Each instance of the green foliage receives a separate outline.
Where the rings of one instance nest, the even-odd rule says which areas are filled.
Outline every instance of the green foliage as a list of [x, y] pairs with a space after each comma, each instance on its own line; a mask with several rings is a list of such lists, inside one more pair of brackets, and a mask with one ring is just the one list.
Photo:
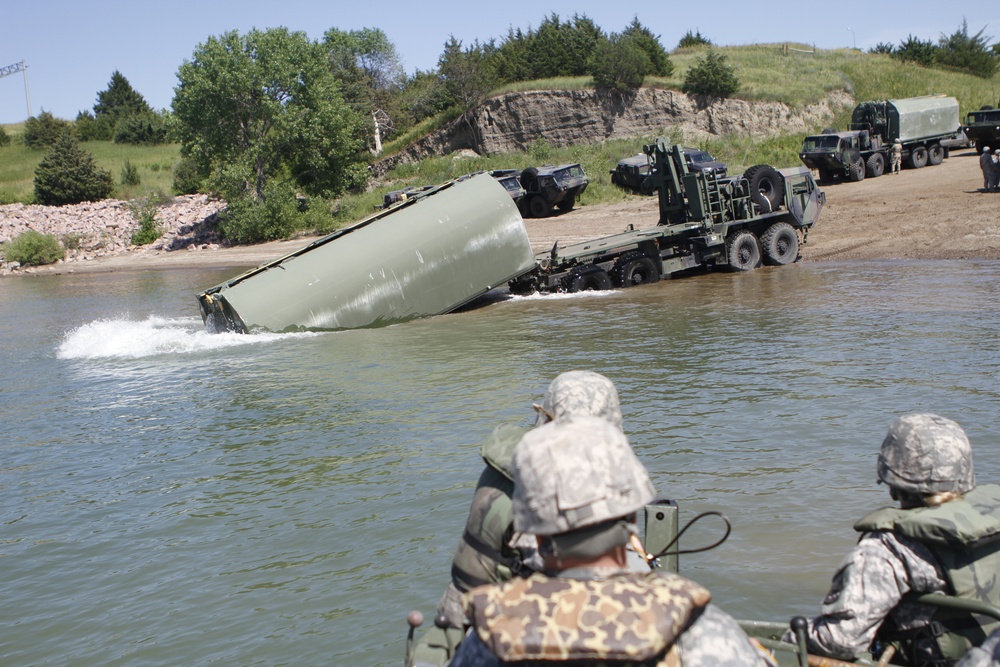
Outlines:
[[3, 127], [4, 126], [0, 126], [0, 147], [4, 147], [10, 145], [11, 139], [9, 135]]
[[646, 74], [651, 68], [650, 60], [635, 38], [613, 35], [609, 38], [601, 40], [597, 46], [591, 59], [591, 72], [596, 86], [600, 89], [623, 91], [634, 90], [642, 85]]
[[912, 62], [927, 67], [931, 67], [936, 61], [938, 48], [929, 40], [922, 40], [910, 34], [891, 55], [900, 60], [906, 62]]
[[681, 88], [685, 93], [724, 98], [729, 97], [739, 89], [739, 81], [732, 66], [727, 63], [726, 56], [711, 47], [705, 57], [698, 60], [694, 66], [687, 73]]
[[163, 233], [162, 229], [157, 223], [158, 204], [154, 198], [144, 198], [129, 202], [129, 209], [134, 219], [139, 223], [139, 227], [132, 232], [130, 241], [134, 245], [147, 245], [157, 240]]
[[701, 34], [699, 29], [692, 33], [689, 29], [681, 38], [678, 44], [678, 48], [696, 47], [703, 46], [713, 46], [712, 42]]
[[443, 82], [444, 87], [453, 103], [464, 111], [469, 109], [480, 103], [498, 82], [494, 67], [493, 48], [491, 43], [481, 44], [477, 41], [463, 50], [462, 42], [450, 35], [439, 61], [439, 74]]
[[890, 43], [881, 42], [872, 47], [869, 49], [869, 53], [876, 54], [890, 55], [894, 53], [895, 49], [894, 45]]
[[42, 110], [38, 116], [30, 117], [24, 124], [23, 140], [24, 144], [33, 149], [43, 149], [53, 146], [59, 138], [66, 134], [71, 133], [72, 127], [67, 121], [56, 118], [49, 112]]
[[121, 172], [120, 183], [125, 186], [134, 186], [139, 185], [141, 181], [138, 169], [130, 161], [126, 159]]
[[650, 67], [643, 73], [655, 76], [666, 77], [673, 75], [674, 66], [660, 41], [660, 37], [641, 24], [636, 16], [623, 32], [622, 36], [632, 41], [634, 45], [641, 49], [648, 59]]
[[194, 160], [200, 173], [210, 174], [211, 186], [229, 201], [262, 201], [271, 179], [285, 176], [309, 194], [334, 197], [364, 181], [363, 160], [367, 121], [344, 102], [323, 46], [309, 41], [305, 35], [278, 28], [263, 31], [253, 30], [242, 36], [235, 31], [207, 39], [180, 68], [173, 103], [174, 117], [184, 153]]
[[136, 91], [122, 74], [116, 70], [112, 75], [106, 90], [99, 92], [93, 110], [97, 119], [107, 118], [111, 120], [112, 127], [122, 119], [137, 115], [146, 115], [151, 114], [152, 110], [141, 94]]
[[28, 230], [7, 242], [0, 245], [4, 259], [8, 262], [18, 262], [22, 265], [29, 266], [37, 266], [51, 264], [65, 257], [65, 251], [55, 236], [51, 234], [43, 234], [34, 230]]
[[115, 127], [114, 142], [121, 144], [146, 145], [155, 145], [165, 143], [167, 138], [167, 129], [164, 119], [159, 115], [151, 112], [128, 116], [120, 119]]
[[955, 33], [947, 36], [942, 35], [940, 39], [937, 54], [937, 63], [943, 66], [970, 73], [983, 78], [991, 78], [997, 71], [1000, 60], [988, 43], [993, 38], [983, 35], [985, 28], [974, 35], [969, 36], [967, 22], [964, 18], [960, 27]]
[[34, 187], [36, 201], [41, 204], [58, 206], [86, 201], [96, 201], [109, 197], [113, 190], [113, 182], [111, 172], [98, 167], [92, 155], [80, 147], [75, 137], [68, 133], [64, 133], [59, 137], [49, 153], [42, 159], [35, 171]]
[[80, 111], [73, 124], [74, 131], [78, 139], [83, 142], [102, 140], [110, 140], [112, 127], [107, 123], [99, 122], [95, 116], [89, 111]]
[[200, 192], [206, 179], [206, 175], [200, 172], [196, 161], [188, 156], [184, 156], [174, 169], [173, 186], [173, 190], [178, 194], [194, 194]]
[[499, 79], [506, 82], [522, 81], [562, 76], [581, 76], [589, 74], [590, 61], [600, 40], [604, 38], [603, 33], [587, 15], [575, 14], [570, 21], [562, 21], [554, 12], [543, 20], [538, 29], [525, 32], [511, 29], [503, 42], [496, 50], [496, 71]]
[[223, 237], [235, 244], [244, 244], [255, 243], [286, 238], [295, 231], [301, 229], [316, 229], [329, 225], [328, 216], [321, 207], [303, 207], [293, 190], [287, 184], [271, 181], [266, 187], [264, 195], [260, 200], [254, 200], [247, 196], [228, 201], [228, 207], [221, 216], [219, 228]]

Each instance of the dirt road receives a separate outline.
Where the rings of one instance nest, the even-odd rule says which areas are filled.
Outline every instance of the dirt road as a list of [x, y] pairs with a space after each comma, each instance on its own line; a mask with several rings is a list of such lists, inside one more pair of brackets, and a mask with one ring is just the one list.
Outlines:
[[[981, 193], [982, 176], [974, 150], [957, 151], [941, 165], [853, 183], [824, 184], [828, 202], [802, 249], [803, 262], [838, 259], [946, 259], [977, 258], [1000, 259], [1000, 193]], [[112, 257], [32, 269], [36, 274], [94, 271], [125, 271], [195, 267], [250, 267], [294, 251], [310, 241], [311, 237], [244, 247], [154, 253], [140, 250]], [[584, 206], [552, 218], [526, 220], [529, 237], [537, 253], [549, 249], [556, 240], [562, 245], [623, 231], [630, 223], [639, 228], [655, 225], [658, 217], [655, 198], [637, 198], [616, 205]]]

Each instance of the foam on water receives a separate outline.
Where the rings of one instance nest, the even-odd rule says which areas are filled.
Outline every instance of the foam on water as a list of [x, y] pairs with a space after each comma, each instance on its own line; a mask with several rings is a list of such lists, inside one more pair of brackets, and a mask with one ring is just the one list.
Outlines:
[[153, 315], [144, 320], [133, 320], [126, 318], [102, 319], [87, 323], [68, 332], [56, 350], [57, 358], [61, 359], [142, 358], [166, 354], [183, 354], [241, 346], [267, 344], [291, 338], [321, 335], [316, 333], [277, 334], [269, 333], [254, 334], [220, 333], [208, 333], [199, 318], [168, 318]]

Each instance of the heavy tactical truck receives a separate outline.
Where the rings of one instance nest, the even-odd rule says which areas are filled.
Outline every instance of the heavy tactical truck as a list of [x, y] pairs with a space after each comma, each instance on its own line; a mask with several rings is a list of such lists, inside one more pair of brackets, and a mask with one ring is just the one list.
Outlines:
[[719, 179], [705, 172], [689, 170], [681, 146], [670, 146], [661, 139], [643, 148], [653, 167], [651, 173], [658, 196], [660, 217], [657, 226], [638, 230], [630, 228], [623, 233], [560, 248], [556, 245], [549, 252], [536, 255], [537, 267], [509, 282], [512, 293], [599, 290], [653, 283], [669, 275], [698, 268], [720, 267], [740, 271], [754, 269], [762, 263], [781, 266], [798, 260], [800, 239], [804, 244], [809, 228], [817, 219], [826, 197], [803, 167], [779, 170], [764, 164], [751, 167], [742, 176]]
[[942, 95], [930, 95], [905, 99], [863, 102], [854, 108], [849, 132], [826, 130], [822, 134], [804, 137], [799, 157], [808, 168], [818, 170], [820, 181], [830, 181], [839, 177], [854, 182], [882, 175], [891, 163], [891, 148], [897, 137], [902, 145], [902, 165], [911, 168], [940, 164], [948, 155], [948, 144], [953, 144], [959, 137], [959, 105], [955, 98]]
[[968, 141], [973, 143], [978, 154], [982, 154], [985, 147], [989, 147], [993, 150], [1000, 148], [1000, 109], [995, 109], [990, 106], [984, 106], [978, 111], [968, 113], [961, 129]]

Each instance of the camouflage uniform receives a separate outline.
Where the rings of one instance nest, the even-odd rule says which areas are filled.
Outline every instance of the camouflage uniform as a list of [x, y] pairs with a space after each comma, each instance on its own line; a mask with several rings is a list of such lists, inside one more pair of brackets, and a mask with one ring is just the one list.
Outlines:
[[997, 186], [998, 178], [998, 172], [1000, 168], [995, 161], [987, 145], [980, 157], [980, 164], [984, 179], [984, 189], [988, 191], [993, 189]]
[[[854, 526], [862, 535], [857, 546], [843, 559], [821, 608], [821, 615], [808, 621], [807, 643], [811, 652], [846, 660], [863, 656], [877, 637], [885, 641], [903, 640], [903, 652], [913, 664], [942, 658], [947, 665], [969, 648], [961, 634], [980, 642], [984, 636], [981, 627], [954, 630], [955, 615], [905, 602], [907, 594], [942, 593], [997, 603], [1000, 587], [993, 586], [1000, 563], [1000, 487], [992, 485], [975, 486], [970, 447], [964, 433], [956, 423], [928, 413], [897, 418], [884, 441], [878, 463], [878, 477], [897, 493], [916, 495], [949, 492], [964, 494], [964, 498], [929, 507], [887, 508], [869, 514]], [[930, 621], [942, 624], [947, 633], [937, 640], [929, 636]], [[791, 630], [783, 638], [792, 642]]]
[[710, 593], [699, 585], [674, 574], [627, 572], [623, 564], [625, 537], [619, 527], [654, 496], [651, 481], [623, 434], [606, 421], [589, 417], [570, 417], [540, 427], [525, 435], [515, 451], [513, 466], [515, 485], [513, 501], [515, 529], [545, 537], [546, 562], [558, 564], [563, 558], [578, 563], [618, 554], [618, 568], [575, 565], [550, 576], [536, 573], [527, 578], [475, 589], [466, 596], [468, 617], [473, 621], [473, 630], [460, 647], [450, 667], [491, 666], [503, 663], [596, 665], [608, 663], [679, 667], [686, 665], [746, 666], [763, 667], [764, 659], [733, 619], [709, 603]]
[[[481, 454], [487, 465], [479, 478], [470, 509], [465, 530], [454, 555], [451, 570], [452, 580], [438, 604], [437, 614], [444, 616], [452, 627], [460, 627], [467, 623], [461, 604], [461, 594], [477, 586], [509, 580], [525, 566], [539, 569], [534, 557], [534, 536], [514, 537], [511, 504], [513, 489], [510, 466], [514, 448], [525, 431], [511, 424], [496, 428], [481, 449]], [[593, 415], [605, 419], [620, 429], [622, 425], [619, 396], [613, 383], [602, 375], [588, 371], [571, 371], [559, 375], [549, 384], [541, 405], [534, 406], [537, 412], [537, 426], [568, 415]]]
[[896, 139], [891, 148], [890, 156], [891, 162], [891, 170], [893, 174], [898, 174], [900, 170], [901, 164], [902, 145], [899, 139]]
[[1000, 667], [1000, 630], [992, 633], [982, 645], [973, 649], [957, 663], [956, 667]]

